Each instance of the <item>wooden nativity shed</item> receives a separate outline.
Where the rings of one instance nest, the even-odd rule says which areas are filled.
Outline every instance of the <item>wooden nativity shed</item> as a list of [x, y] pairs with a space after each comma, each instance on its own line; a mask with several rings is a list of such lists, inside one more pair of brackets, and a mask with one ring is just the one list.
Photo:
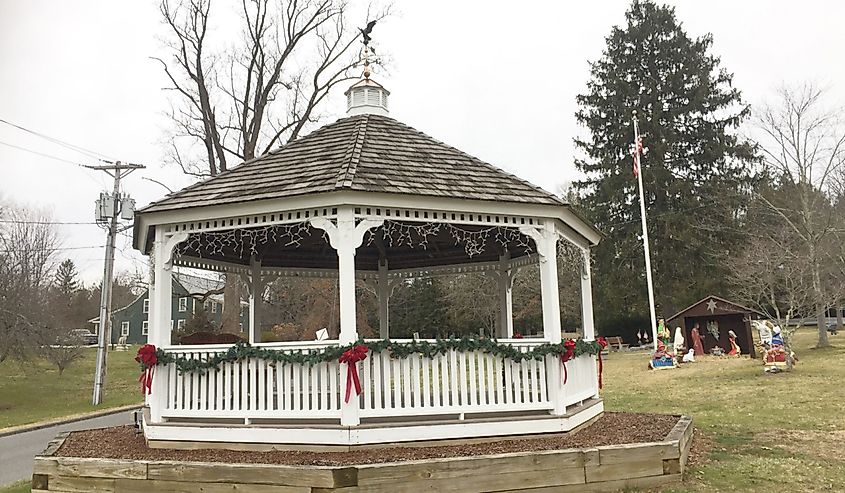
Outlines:
[[[378, 286], [381, 339], [389, 338], [388, 302], [393, 284], [414, 276], [484, 271], [498, 280], [500, 311], [498, 339], [524, 353], [545, 343], [561, 343], [557, 269], [558, 243], [567, 242], [580, 252], [584, 340], [594, 340], [589, 254], [601, 235], [557, 196], [428, 136], [387, 116], [388, 91], [367, 77], [348, 89], [348, 116], [269, 153], [175, 193], [137, 212], [134, 230], [134, 247], [151, 256], [154, 267], [150, 309], [149, 341], [174, 359], [204, 361], [230, 350], [231, 345], [176, 345], [171, 336], [171, 271], [175, 265], [244, 276], [250, 286], [250, 346], [285, 354], [324, 351], [357, 342], [355, 286], [360, 279]], [[152, 446], [266, 445], [339, 446], [566, 431], [601, 414], [595, 355], [584, 354], [568, 362], [566, 384], [558, 356], [518, 361], [475, 350], [452, 350], [439, 354], [392, 358], [389, 352], [370, 352], [365, 360], [344, 364], [334, 360], [311, 364], [248, 358], [227, 362], [205, 372], [179, 372], [174, 363], [157, 366], [143, 421], [144, 434]], [[268, 276], [336, 278], [339, 284], [340, 334], [335, 340], [265, 343], [260, 341], [261, 313], [255, 299]], [[540, 263], [544, 336], [540, 339], [513, 339], [511, 292], [513, 275], [521, 266]], [[349, 366], [356, 366], [362, 389], [347, 401]]]
[[[703, 349], [707, 352], [718, 346], [726, 352], [730, 350], [729, 331], [734, 331], [737, 335], [737, 343], [742, 355], [749, 355], [756, 358], [751, 323], [752, 319], [763, 318], [762, 314], [755, 310], [751, 309], [717, 296], [711, 295], [704, 298], [675, 314], [669, 319], [670, 327], [681, 326], [687, 346], [691, 348], [692, 340], [692, 329], [698, 324], [700, 336], [703, 336]], [[708, 331], [708, 327], [713, 327], [717, 332], [718, 338]]]

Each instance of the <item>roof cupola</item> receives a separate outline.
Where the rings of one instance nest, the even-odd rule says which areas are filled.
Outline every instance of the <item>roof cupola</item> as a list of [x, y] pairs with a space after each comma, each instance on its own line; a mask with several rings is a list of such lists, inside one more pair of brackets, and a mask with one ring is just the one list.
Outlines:
[[388, 97], [390, 93], [380, 84], [370, 79], [371, 72], [370, 63], [370, 54], [375, 54], [375, 50], [371, 49], [369, 45], [371, 40], [370, 34], [376, 21], [370, 21], [365, 28], [360, 30], [363, 37], [363, 49], [361, 55], [361, 63], [364, 67], [363, 78], [348, 89], [345, 93], [347, 97], [347, 114], [351, 116], [365, 114], [388, 115]]

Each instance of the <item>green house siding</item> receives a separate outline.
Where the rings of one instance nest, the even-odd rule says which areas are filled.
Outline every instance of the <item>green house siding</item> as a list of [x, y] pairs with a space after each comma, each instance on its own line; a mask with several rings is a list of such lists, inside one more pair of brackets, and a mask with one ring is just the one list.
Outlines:
[[[149, 299], [149, 291], [147, 290], [132, 303], [114, 312], [113, 317], [111, 340], [111, 344], [117, 344], [122, 336], [126, 335], [128, 344], [145, 344], [147, 340], [147, 334], [144, 329], [148, 319], [148, 313], [144, 311], [145, 301]], [[172, 325], [174, 331], [181, 324], [185, 324], [190, 319], [196, 304], [196, 309], [200, 309], [201, 301], [189, 297], [187, 290], [177, 282], [173, 282], [173, 293], [171, 305]], [[210, 300], [206, 303], [216, 303], [215, 307], [209, 306], [208, 315], [211, 322], [219, 325], [222, 321], [222, 303]], [[248, 309], [242, 308], [240, 318], [244, 335], [248, 334], [249, 324]], [[180, 312], [180, 303], [184, 309]]]

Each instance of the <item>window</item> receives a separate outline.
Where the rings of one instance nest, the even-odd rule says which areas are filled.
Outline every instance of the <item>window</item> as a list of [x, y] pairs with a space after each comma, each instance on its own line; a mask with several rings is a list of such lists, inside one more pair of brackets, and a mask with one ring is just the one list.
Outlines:
[[142, 324], [142, 335], [148, 335], [149, 323], [148, 321], [143, 321]]
[[182, 319], [177, 321], [177, 329], [180, 330], [184, 330], [186, 320]]
[[204, 309], [206, 312], [206, 313], [210, 312], [210, 308], [212, 304], [213, 303], [209, 301], [205, 301], [203, 304]]
[[125, 321], [121, 323], [121, 336], [128, 336], [130, 331], [130, 323], [129, 321]]
[[178, 299], [178, 311], [181, 312], [186, 312], [187, 310], [188, 297], [183, 297]]
[[99, 322], [97, 322], [93, 324], [93, 333], [96, 335], [100, 334], [99, 333]]
[[211, 313], [217, 313], [218, 303], [214, 302], [211, 302]]
[[149, 313], [149, 307], [150, 301], [148, 298], [143, 300], [143, 313]]

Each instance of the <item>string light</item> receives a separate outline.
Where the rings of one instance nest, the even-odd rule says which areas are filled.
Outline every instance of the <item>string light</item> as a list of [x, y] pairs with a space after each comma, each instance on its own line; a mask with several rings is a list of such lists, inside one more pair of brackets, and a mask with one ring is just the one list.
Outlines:
[[585, 279], [588, 277], [587, 263], [588, 257], [582, 250], [567, 241], [559, 241], [557, 243], [557, 255], [564, 265], [576, 266], [579, 270], [579, 275]]
[[[514, 228], [494, 226], [476, 230], [469, 230], [447, 223], [427, 223], [415, 225], [395, 221], [385, 220], [380, 230], [368, 230], [366, 246], [371, 246], [379, 234], [388, 247], [404, 247], [427, 250], [430, 239], [445, 231], [454, 239], [454, 244], [462, 246], [469, 258], [483, 254], [488, 244], [493, 241], [502, 246], [508, 248], [515, 244], [517, 248], [529, 254], [533, 251], [529, 238]], [[178, 245], [174, 251], [177, 256], [189, 254], [201, 257], [221, 255], [228, 251], [234, 251], [239, 257], [259, 255], [260, 245], [281, 243], [287, 247], [299, 247], [302, 241], [312, 230], [309, 222], [301, 222], [287, 225], [277, 225], [246, 229], [239, 229], [217, 232], [201, 232], [189, 234], [188, 239]], [[322, 240], [329, 244], [328, 233], [323, 231]]]
[[277, 225], [248, 229], [240, 229], [218, 232], [202, 232], [189, 234], [188, 239], [178, 245], [175, 250], [175, 255], [180, 256], [189, 253], [195, 254], [202, 258], [204, 254], [210, 256], [223, 254], [226, 249], [234, 250], [242, 259], [245, 253], [251, 256], [259, 255], [259, 246], [271, 243], [281, 243], [285, 246], [299, 247], [305, 236], [310, 233], [311, 227], [309, 222], [302, 222], [287, 225]]
[[[532, 250], [529, 238], [515, 229], [498, 226], [490, 227], [474, 231], [468, 230], [446, 223], [428, 223], [417, 225], [413, 225], [389, 220], [385, 220], [381, 230], [382, 237], [389, 247], [407, 246], [411, 248], [427, 249], [429, 238], [438, 234], [445, 229], [454, 239], [456, 245], [462, 245], [470, 258], [483, 253], [490, 238], [500, 245], [506, 247], [514, 243], [529, 254]], [[378, 233], [371, 230], [368, 234], [368, 247], [372, 244]]]

